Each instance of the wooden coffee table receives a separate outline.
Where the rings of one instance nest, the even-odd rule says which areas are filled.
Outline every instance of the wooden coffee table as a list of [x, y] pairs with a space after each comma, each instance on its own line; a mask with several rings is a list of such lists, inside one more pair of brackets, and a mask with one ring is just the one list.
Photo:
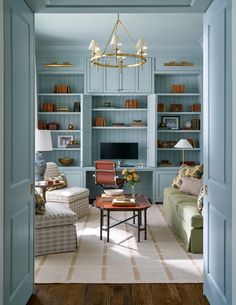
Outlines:
[[[135, 206], [114, 206], [111, 201], [107, 202], [108, 201], [103, 201], [101, 200], [101, 196], [97, 196], [96, 199], [96, 207], [100, 209], [100, 240], [102, 240], [102, 235], [103, 231], [107, 231], [107, 242], [109, 242], [110, 229], [118, 225], [126, 222], [132, 219], [134, 223], [128, 223], [128, 224], [136, 227], [138, 231], [138, 242], [140, 242], [140, 232], [144, 230], [144, 238], [146, 241], [147, 235], [147, 213], [146, 215], [147, 209], [152, 206], [151, 205], [148, 199], [143, 195], [136, 195], [135, 202]], [[117, 220], [110, 216], [111, 212], [115, 212], [117, 211], [129, 211], [133, 212], [133, 215], [127, 218], [122, 220]], [[117, 223], [110, 225], [110, 220], [111, 218], [117, 221]], [[142, 224], [142, 212], [144, 212], [144, 223], [142, 227]], [[104, 226], [104, 218], [107, 217], [107, 226]], [[138, 221], [137, 225], [135, 225], [135, 220], [137, 217]]]

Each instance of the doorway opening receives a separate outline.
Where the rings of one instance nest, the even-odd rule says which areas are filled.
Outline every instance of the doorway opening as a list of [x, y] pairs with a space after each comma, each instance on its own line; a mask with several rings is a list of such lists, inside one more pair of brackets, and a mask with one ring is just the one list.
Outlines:
[[[152, 86], [143, 93], [137, 93], [137, 80], [136, 76], [129, 77], [135, 81], [130, 83], [131, 91], [115, 92], [118, 86], [111, 84], [116, 81], [112, 72], [99, 69], [95, 73], [102, 73], [102, 77], [98, 74], [93, 84], [88, 84], [88, 78], [89, 68], [86, 59], [89, 55], [87, 48], [91, 39], [95, 38], [104, 44], [115, 19], [115, 14], [35, 14], [36, 46], [36, 52], [38, 76], [38, 102], [36, 108], [39, 112], [36, 120], [45, 121], [46, 126], [52, 123], [63, 126], [60, 134], [60, 129], [52, 130], [55, 151], [45, 154], [46, 160], [58, 162], [62, 151], [64, 158], [69, 156], [58, 148], [58, 136], [69, 135], [67, 128], [70, 124], [76, 127], [81, 126], [85, 128], [90, 126], [92, 147], [90, 167], [94, 156], [99, 156], [99, 150], [95, 148], [105, 139], [113, 137], [122, 137], [122, 131], [104, 130], [97, 129], [93, 122], [100, 114], [105, 102], [111, 102], [115, 108], [106, 109], [106, 122], [112, 127], [113, 121], [128, 120], [133, 119], [132, 114], [116, 111], [125, 100], [132, 98], [138, 99], [143, 106], [141, 111], [134, 110], [133, 114], [144, 123], [143, 129], [135, 130], [125, 130], [125, 138], [138, 138], [142, 148], [142, 162], [147, 163], [147, 152], [144, 147], [148, 142], [147, 130], [151, 120], [146, 111], [152, 102], [151, 95], [158, 95], [158, 90], [163, 90], [160, 99], [154, 101], [156, 107], [161, 104], [169, 108], [154, 117], [158, 125], [162, 117], [179, 118], [179, 126], [177, 131], [166, 133], [166, 129], [156, 130], [155, 143], [159, 140], [158, 147], [154, 147], [158, 160], [155, 167], [159, 166], [166, 159], [174, 165], [181, 156], [181, 152], [174, 150], [173, 143], [183, 138], [189, 138], [193, 144], [193, 150], [185, 153], [188, 162], [202, 163], [202, 132], [198, 129], [188, 129], [187, 123], [193, 125], [201, 120], [201, 111], [196, 111], [192, 117], [190, 113], [194, 104], [199, 105], [202, 101], [201, 72], [192, 72], [190, 67], [201, 69], [202, 61], [201, 39], [202, 35], [202, 14], [161, 14], [120, 14], [132, 34], [144, 37], [148, 45], [148, 55], [151, 59], [149, 75]], [[151, 244], [144, 256], [135, 240], [132, 245], [131, 231], [127, 225], [123, 229], [124, 235], [120, 241], [125, 243], [116, 248], [113, 244], [109, 249], [112, 257], [118, 253], [117, 260], [122, 262], [124, 257], [128, 257], [131, 277], [140, 281], [137, 275], [137, 266], [132, 257], [134, 251], [141, 261], [139, 274], [145, 274], [141, 267], [150, 261], [150, 272], [155, 256], [162, 257], [159, 267], [163, 272], [163, 278], [171, 281], [175, 268], [178, 272], [183, 268], [185, 274], [184, 279], [175, 278], [176, 282], [180, 281], [185, 282], [202, 281], [202, 256], [198, 254], [192, 255], [184, 251], [184, 243], [174, 235], [165, 223], [163, 215], [163, 209], [161, 205], [153, 205], [154, 214], [160, 216], [156, 219], [150, 215], [149, 237]], [[100, 251], [93, 262], [97, 265], [96, 258], [100, 262], [98, 279], [105, 283], [104, 269], [108, 273], [109, 259], [107, 245], [101, 245], [98, 235], [99, 228], [97, 211], [95, 207], [91, 207], [90, 214], [77, 223], [79, 246], [83, 245], [86, 260], [84, 273], [89, 273], [88, 281], [92, 281], [89, 269], [89, 254]], [[59, 270], [56, 264], [66, 265], [62, 282], [69, 282], [75, 280], [74, 276], [78, 267], [75, 262], [81, 264], [79, 255], [71, 253], [63, 255], [53, 255], [47, 258], [37, 258], [36, 267], [36, 276], [40, 280], [50, 267], [56, 265], [55, 272]], [[90, 96], [92, 100], [91, 109], [85, 110], [92, 113], [91, 123], [86, 121], [83, 126], [80, 118], [75, 118], [74, 113], [69, 114], [75, 103], [84, 93]], [[87, 166], [81, 167], [81, 147], [78, 151], [71, 151], [69, 158], [76, 160], [74, 165], [82, 168], [83, 174], [82, 179], [79, 175], [75, 178], [84, 186], [89, 188], [91, 193], [95, 195], [96, 191], [91, 173]], [[52, 90], [58, 81], [64, 84], [71, 82], [79, 95], [75, 98], [69, 97], [69, 102], [60, 96], [44, 95], [44, 90]], [[153, 172], [147, 174], [141, 172], [140, 188], [154, 199], [162, 197], [162, 189], [157, 197], [153, 196], [156, 186], [154, 182], [157, 177]], [[58, 63], [71, 62], [76, 58], [78, 70], [74, 74], [70, 72], [63, 73], [63, 68], [59, 67], [58, 71], [43, 68], [44, 64], [54, 62]], [[184, 83], [187, 89], [196, 95], [188, 96], [188, 100], [178, 96], [165, 95], [164, 91], [176, 84]], [[43, 105], [49, 105], [65, 108], [60, 117], [52, 111], [43, 111]], [[171, 67], [175, 61], [173, 76], [169, 71], [157, 71], [167, 63]], [[168, 179], [169, 186], [178, 170], [177, 166]], [[80, 141], [81, 134], [75, 129], [70, 133]], [[185, 108], [176, 112], [171, 107], [177, 105]], [[170, 238], [171, 248], [165, 249], [165, 242]], [[149, 274], [142, 280], [148, 282], [153, 281]], [[165, 254], [170, 264], [169, 270], [165, 265]], [[121, 277], [116, 267], [111, 273]], [[159, 223], [163, 224], [162, 230], [155, 230]], [[186, 61], [194, 66], [181, 66]], [[122, 230], [118, 229], [117, 235], [122, 237]], [[189, 265], [189, 270], [185, 270], [186, 260]], [[122, 254], [125, 246], [128, 253]], [[175, 258], [169, 253], [178, 253]], [[193, 280], [193, 270], [197, 271]], [[172, 240], [177, 248], [173, 249]], [[93, 91], [94, 83], [97, 87]], [[126, 83], [130, 80], [128, 76]], [[94, 248], [95, 244], [98, 250]]]

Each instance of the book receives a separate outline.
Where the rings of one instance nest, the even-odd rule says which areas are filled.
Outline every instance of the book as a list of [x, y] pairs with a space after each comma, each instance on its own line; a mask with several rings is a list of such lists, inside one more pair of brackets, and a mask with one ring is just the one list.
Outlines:
[[112, 201], [112, 205], [115, 206], [136, 206], [134, 199], [128, 198], [125, 198], [121, 199], [113, 199]]
[[104, 202], [110, 202], [114, 200], [112, 199], [123, 199], [126, 197], [122, 194], [118, 195], [113, 195], [113, 196], [105, 194], [102, 194], [101, 197], [101, 201]]

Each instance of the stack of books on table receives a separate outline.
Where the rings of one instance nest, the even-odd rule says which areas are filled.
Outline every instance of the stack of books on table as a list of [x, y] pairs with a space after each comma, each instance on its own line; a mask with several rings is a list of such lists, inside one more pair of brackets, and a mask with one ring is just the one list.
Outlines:
[[105, 194], [102, 194], [101, 196], [101, 200], [104, 202], [112, 202], [112, 205], [117, 206], [135, 206], [135, 202], [133, 198], [127, 197], [123, 194], [117, 195], [113, 195], [113, 196]]

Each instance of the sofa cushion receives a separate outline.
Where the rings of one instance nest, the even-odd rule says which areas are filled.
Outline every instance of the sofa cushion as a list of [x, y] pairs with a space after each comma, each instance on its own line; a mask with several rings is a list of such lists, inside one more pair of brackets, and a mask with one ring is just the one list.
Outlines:
[[75, 224], [77, 219], [77, 214], [72, 211], [67, 204], [62, 203], [58, 203], [52, 202], [54, 203], [46, 203], [45, 208], [46, 206], [46, 210], [44, 215], [36, 215], [35, 218], [35, 228], [40, 228], [57, 226]]
[[184, 164], [180, 167], [179, 171], [174, 179], [172, 183], [172, 187], [179, 188], [180, 188], [181, 185], [184, 177], [191, 177], [201, 179], [201, 178], [203, 174], [203, 165], [189, 166], [185, 164]]
[[184, 202], [193, 202], [196, 206], [197, 196], [192, 195], [181, 192], [180, 191], [180, 190], [173, 187], [168, 187], [164, 189], [164, 196], [167, 196], [172, 199], [171, 201], [178, 205], [179, 203]]
[[194, 228], [203, 228], [203, 218], [201, 214], [197, 208], [196, 204], [196, 200], [195, 202], [182, 202], [178, 204], [177, 211], [178, 213], [184, 220], [188, 225]]
[[90, 196], [89, 195], [89, 190], [85, 188], [77, 187], [67, 187], [62, 189], [46, 192], [46, 201], [51, 202], [59, 202], [70, 203], [82, 198]]

